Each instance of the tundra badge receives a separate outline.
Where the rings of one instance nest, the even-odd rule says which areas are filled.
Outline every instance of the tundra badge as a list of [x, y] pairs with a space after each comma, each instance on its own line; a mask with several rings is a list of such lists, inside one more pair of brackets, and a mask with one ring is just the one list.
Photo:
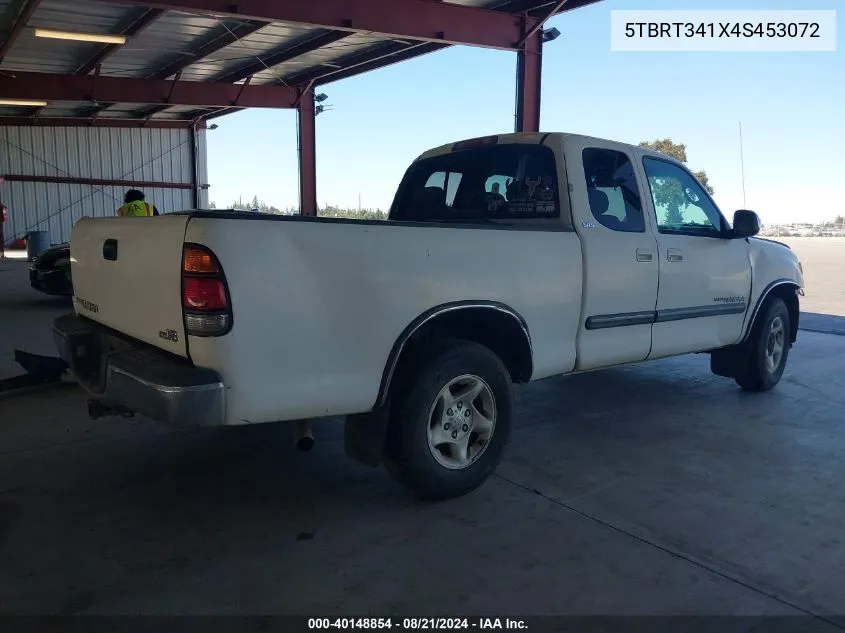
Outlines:
[[94, 303], [81, 298], [77, 296], [73, 298], [77, 304], [84, 309], [90, 312], [94, 313], [98, 313], [98, 305]]

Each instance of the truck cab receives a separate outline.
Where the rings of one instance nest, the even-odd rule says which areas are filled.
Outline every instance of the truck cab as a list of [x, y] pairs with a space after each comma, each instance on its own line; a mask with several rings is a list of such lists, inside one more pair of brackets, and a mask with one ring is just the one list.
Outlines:
[[[405, 177], [391, 211], [391, 219], [447, 222], [481, 220], [517, 227], [542, 227], [548, 215], [558, 230], [574, 232], [579, 238], [583, 271], [582, 319], [575, 347], [575, 372], [732, 346], [746, 339], [761, 302], [773, 292], [784, 299], [790, 314], [788, 344], [796, 340], [799, 315], [796, 291], [804, 284], [799, 260], [785, 245], [755, 238], [760, 221], [752, 211], [738, 210], [731, 225], [708, 192], [685, 165], [668, 156], [641, 147], [575, 134], [512, 134], [471, 139], [429, 150], [418, 158]], [[473, 171], [482, 171], [487, 205], [470, 202], [465, 188], [475, 185]], [[410, 190], [424, 182], [423, 196], [411, 202]], [[548, 200], [560, 196], [560, 213], [555, 215]], [[497, 160], [502, 174], [494, 174]]]

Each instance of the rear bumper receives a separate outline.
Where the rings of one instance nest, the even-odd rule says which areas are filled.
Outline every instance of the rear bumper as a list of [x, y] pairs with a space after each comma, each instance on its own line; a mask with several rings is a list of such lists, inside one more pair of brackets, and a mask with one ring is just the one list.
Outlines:
[[82, 387], [98, 401], [111, 407], [120, 407], [143, 415], [157, 421], [176, 426], [216, 426], [225, 424], [225, 386], [220, 376], [212, 370], [195, 367], [188, 361], [143, 344], [120, 337], [107, 328], [74, 314], [69, 314], [56, 319], [53, 326], [54, 341], [59, 354], [67, 363]]

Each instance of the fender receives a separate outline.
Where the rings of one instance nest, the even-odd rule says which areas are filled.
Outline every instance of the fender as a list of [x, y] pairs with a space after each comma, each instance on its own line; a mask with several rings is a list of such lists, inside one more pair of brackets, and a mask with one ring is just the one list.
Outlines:
[[459, 310], [479, 308], [497, 311], [507, 315], [518, 323], [528, 343], [531, 356], [533, 360], [533, 345], [527, 323], [523, 317], [515, 310], [505, 304], [493, 301], [480, 301], [469, 300], [446, 303], [432, 308], [421, 314], [406, 327], [395, 342], [388, 357], [382, 378], [376, 402], [373, 409], [378, 409], [385, 404], [391, 381], [400, 357], [407, 343], [420, 328], [437, 317], [447, 313]]
[[782, 286], [792, 286], [796, 291], [800, 291], [800, 285], [793, 280], [782, 278], [774, 281], [767, 285], [762, 292], [755, 305], [750, 317], [747, 322], [741, 339], [738, 344], [743, 344], [748, 340], [755, 321], [761, 308], [766, 300], [775, 288]]

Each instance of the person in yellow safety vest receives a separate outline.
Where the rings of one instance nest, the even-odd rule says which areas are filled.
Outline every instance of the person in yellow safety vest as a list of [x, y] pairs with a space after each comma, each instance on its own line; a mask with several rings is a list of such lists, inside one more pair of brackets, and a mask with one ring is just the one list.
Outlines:
[[129, 216], [137, 216], [144, 217], [160, 215], [156, 207], [152, 204], [144, 201], [144, 193], [136, 189], [132, 189], [126, 192], [123, 205], [117, 209], [117, 215], [122, 217]]

